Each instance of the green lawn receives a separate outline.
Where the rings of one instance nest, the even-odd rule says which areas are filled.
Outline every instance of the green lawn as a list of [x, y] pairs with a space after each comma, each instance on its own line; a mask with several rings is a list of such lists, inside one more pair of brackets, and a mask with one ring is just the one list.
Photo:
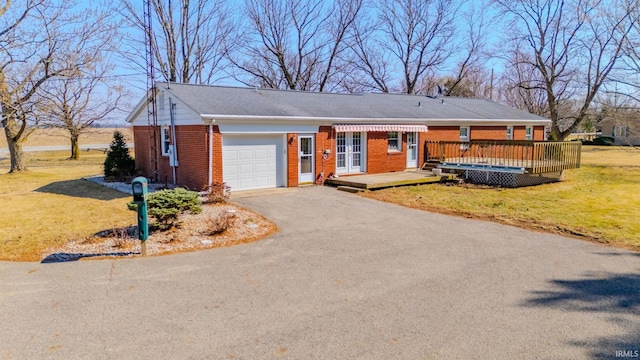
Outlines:
[[640, 150], [628, 147], [585, 147], [582, 153], [582, 164], [580, 169], [565, 171], [562, 182], [522, 188], [508, 189], [468, 185], [449, 186], [438, 184], [395, 188], [363, 193], [363, 196], [424, 210], [483, 219], [544, 231], [565, 234], [629, 249], [640, 250]]
[[10, 160], [0, 155], [0, 207], [2, 211], [0, 218], [0, 260], [29, 261], [42, 261], [42, 253], [48, 248], [58, 246], [70, 240], [87, 237], [101, 230], [130, 225], [135, 222], [135, 214], [127, 210], [126, 202], [130, 200], [129, 196], [82, 179], [82, 177], [101, 174], [105, 156], [101, 151], [83, 152], [81, 160], [75, 161], [64, 160], [68, 157], [68, 152], [27, 153], [30, 171], [26, 173], [8, 174]]

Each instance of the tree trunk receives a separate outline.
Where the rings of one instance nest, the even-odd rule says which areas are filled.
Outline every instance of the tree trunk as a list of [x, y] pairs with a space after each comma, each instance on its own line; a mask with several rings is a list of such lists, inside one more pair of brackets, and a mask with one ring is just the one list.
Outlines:
[[79, 139], [78, 141], [79, 136], [77, 135], [72, 135], [70, 136], [71, 146], [71, 155], [69, 159], [72, 160], [79, 160]]
[[18, 136], [21, 131], [15, 119], [5, 116], [3, 120], [5, 135], [10, 155], [10, 165], [11, 165], [9, 173], [22, 172], [27, 171], [26, 160], [23, 153], [21, 138], [22, 137]]

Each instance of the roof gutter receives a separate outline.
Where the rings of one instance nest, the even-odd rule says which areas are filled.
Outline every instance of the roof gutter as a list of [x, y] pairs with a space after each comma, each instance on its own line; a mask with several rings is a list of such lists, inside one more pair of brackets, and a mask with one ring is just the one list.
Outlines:
[[209, 114], [200, 114], [203, 120], [208, 120], [212, 123], [218, 121], [242, 121], [242, 120], [255, 122], [262, 121], [282, 121], [286, 122], [303, 121], [311, 121], [335, 123], [354, 123], [358, 124], [367, 123], [387, 123], [391, 124], [414, 123], [433, 125], [468, 124], [479, 125], [501, 125], [517, 123], [524, 125], [538, 125], [543, 126], [550, 125], [551, 121], [547, 119], [450, 119], [436, 118], [438, 119], [428, 118], [358, 118], [336, 117], [318, 117], [296, 116], [275, 116], [253, 115], [231, 115]]

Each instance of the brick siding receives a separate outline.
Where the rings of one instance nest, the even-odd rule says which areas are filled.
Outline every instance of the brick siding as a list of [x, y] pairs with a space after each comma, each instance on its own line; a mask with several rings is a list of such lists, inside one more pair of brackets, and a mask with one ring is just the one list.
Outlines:
[[536, 141], [541, 141], [545, 140], [545, 135], [544, 126], [534, 126], [533, 133], [533, 139]]
[[506, 140], [506, 126], [470, 126], [470, 140]]
[[287, 136], [287, 187], [297, 187], [299, 183], [298, 158], [298, 141], [297, 134], [293, 133], [288, 133]]
[[[199, 191], [208, 183], [208, 154], [209, 150], [208, 125], [183, 125], [176, 127], [176, 136], [178, 160], [178, 166], [176, 170], [176, 182], [180, 186]], [[142, 175], [151, 179], [155, 178], [153, 173], [154, 167], [150, 145], [152, 136], [149, 127], [143, 126], [133, 126], [137, 170]], [[173, 184], [173, 170], [169, 163], [169, 157], [161, 155], [161, 135], [160, 126], [157, 131], [158, 161], [158, 182]], [[222, 160], [220, 134], [215, 134], [216, 126], [214, 130], [214, 181], [222, 181]], [[215, 168], [216, 161], [220, 165], [219, 170]]]
[[[208, 126], [204, 125], [183, 125], [175, 127], [176, 132], [177, 152], [179, 165], [176, 169], [177, 184], [196, 191], [201, 191], [208, 181], [208, 154], [209, 150], [208, 131]], [[168, 171], [172, 172], [171, 167]], [[172, 178], [172, 174], [168, 177]]]
[[[324, 171], [324, 176], [323, 180], [327, 178], [331, 174], [335, 174], [336, 170], [336, 159], [335, 161], [336, 151], [335, 133], [331, 126], [320, 126], [318, 132], [315, 137], [315, 169], [316, 179], [318, 180]], [[323, 157], [325, 149], [331, 150], [329, 155], [328, 153], [326, 161]]]
[[393, 152], [388, 151], [388, 132], [367, 132], [367, 160], [366, 172], [370, 174], [398, 171], [403, 171], [406, 167], [406, 134], [403, 134], [401, 142], [401, 151]]
[[222, 136], [217, 125], [213, 125], [213, 168], [212, 181], [215, 183], [223, 183], [223, 167], [222, 144]]

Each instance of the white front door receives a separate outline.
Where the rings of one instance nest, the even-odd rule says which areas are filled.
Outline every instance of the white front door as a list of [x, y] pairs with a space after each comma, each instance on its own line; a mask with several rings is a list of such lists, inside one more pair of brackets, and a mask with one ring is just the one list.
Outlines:
[[298, 144], [299, 154], [298, 169], [299, 167], [299, 183], [314, 183], [314, 139], [313, 135], [300, 135]]
[[417, 165], [418, 160], [417, 137], [418, 137], [416, 132], [408, 132], [407, 135], [407, 161], [406, 168], [417, 168], [418, 164]]
[[366, 140], [363, 132], [338, 132], [336, 136], [336, 166], [338, 174], [359, 173], [365, 171], [365, 146]]

